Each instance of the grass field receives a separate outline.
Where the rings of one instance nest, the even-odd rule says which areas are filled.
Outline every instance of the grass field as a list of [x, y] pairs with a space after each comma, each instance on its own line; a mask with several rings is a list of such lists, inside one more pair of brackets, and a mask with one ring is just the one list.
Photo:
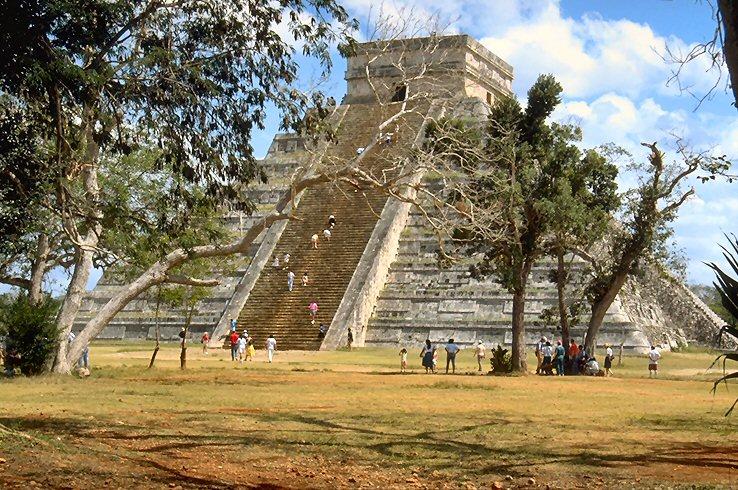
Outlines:
[[360, 350], [352, 352], [279, 352], [273, 365], [265, 363], [262, 350], [255, 361], [242, 366], [231, 362], [227, 351], [217, 351], [206, 357], [194, 346], [188, 350], [188, 370], [178, 370], [178, 346], [164, 345], [154, 370], [146, 370], [151, 344], [105, 343], [91, 346], [92, 377], [59, 377], [1, 380], [0, 389], [0, 480], [6, 487], [115, 488], [149, 487], [216, 488], [546, 488], [634, 487], [687, 488], [738, 488], [738, 417], [722, 417], [738, 392], [720, 389], [715, 397], [709, 393], [714, 373], [704, 373], [713, 356], [707, 353], [664, 354], [660, 380], [648, 380], [645, 358], [627, 357], [614, 378], [477, 376], [472, 353], [461, 352], [460, 375], [422, 374], [416, 352], [410, 356], [415, 373], [399, 375], [396, 350]]

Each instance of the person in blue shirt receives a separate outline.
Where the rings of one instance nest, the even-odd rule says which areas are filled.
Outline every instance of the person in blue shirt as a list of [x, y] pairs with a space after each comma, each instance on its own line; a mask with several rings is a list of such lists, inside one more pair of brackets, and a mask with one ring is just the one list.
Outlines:
[[555, 352], [555, 358], [557, 374], [560, 376], [564, 376], [564, 367], [565, 349], [563, 346], [561, 341], [559, 340], [556, 347]]
[[456, 355], [461, 349], [454, 342], [454, 338], [450, 338], [445, 348], [447, 354], [446, 365], [446, 375], [448, 373], [450, 363], [452, 367], [452, 373], [455, 374], [455, 359]]

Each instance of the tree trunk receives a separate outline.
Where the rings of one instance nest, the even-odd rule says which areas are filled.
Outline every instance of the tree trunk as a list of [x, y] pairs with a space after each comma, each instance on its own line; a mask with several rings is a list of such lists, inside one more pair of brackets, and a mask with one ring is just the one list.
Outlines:
[[43, 300], [43, 296], [42, 285], [44, 276], [46, 271], [47, 261], [50, 249], [48, 236], [44, 233], [40, 233], [37, 242], [37, 248], [31, 270], [30, 288], [28, 292], [29, 299], [32, 304], [37, 305]]
[[56, 323], [59, 329], [59, 340], [53, 368], [55, 373], [69, 373], [72, 367], [83, 351], [84, 347], [75, 349], [78, 339], [73, 342], [68, 352], [68, 337], [81, 304], [92, 267], [93, 252], [77, 247], [74, 270], [66, 295], [56, 319]]
[[514, 372], [527, 373], [527, 365], [525, 345], [525, 326], [524, 322], [525, 304], [525, 289], [516, 289], [513, 294], [512, 331], [512, 354], [511, 352], [512, 367]]
[[155, 311], [156, 323], [155, 331], [156, 333], [156, 341], [155, 348], [152, 354], [148, 368], [149, 369], [153, 368], [157, 354], [160, 349], [160, 327], [159, 318], [161, 298], [161, 286], [158, 287], [157, 295], [156, 312]]
[[525, 305], [527, 282], [533, 263], [531, 259], [525, 258], [521, 264], [516, 265], [513, 293], [512, 334], [512, 348], [511, 359], [513, 367], [513, 371], [523, 374], [527, 374], [526, 342], [525, 341]]
[[734, 0], [718, 0], [718, 6], [723, 25], [722, 27], [723, 39], [723, 52], [729, 75], [730, 83], [734, 98], [734, 105], [738, 108], [738, 3]]
[[149, 369], [153, 368], [157, 354], [160, 349], [159, 332], [159, 327], [157, 324], [156, 331], [156, 335], [157, 335], [155, 348], [153, 351], [148, 368]]
[[186, 343], [187, 336], [196, 304], [196, 301], [193, 301], [189, 308], [189, 309], [184, 329], [183, 331], [184, 335], [181, 341], [180, 368], [183, 370], [186, 369], [186, 352], [187, 348]]
[[562, 334], [562, 342], [567, 350], [570, 343], [570, 330], [568, 310], [565, 300], [565, 289], [567, 282], [568, 271], [566, 270], [563, 250], [558, 250], [557, 255], [557, 285], [558, 305], [560, 320], [560, 326]]
[[[93, 131], [96, 120], [90, 105], [83, 108], [83, 116], [85, 136], [85, 164], [81, 173], [85, 194], [85, 206], [89, 207], [90, 216], [86, 220], [86, 232], [82, 237], [77, 232], [76, 216], [62, 213], [62, 218], [65, 228], [75, 242], [74, 272], [63, 303], [57, 318], [57, 325], [60, 334], [53, 370], [58, 373], [69, 373], [89, 341], [82, 343], [78, 336], [67, 351], [67, 340], [82, 301], [93, 264], [93, 255], [102, 232], [101, 220], [103, 216], [98, 207], [99, 191], [98, 170], [99, 148], [94, 139]], [[66, 200], [66, 196], [60, 190], [59, 199]]]
[[590, 355], [594, 353], [594, 349], [596, 345], [596, 338], [608, 309], [612, 304], [627, 279], [627, 272], [618, 272], [613, 276], [611, 281], [604, 294], [599, 297], [592, 305], [592, 311], [585, 339], [585, 346], [586, 350]]

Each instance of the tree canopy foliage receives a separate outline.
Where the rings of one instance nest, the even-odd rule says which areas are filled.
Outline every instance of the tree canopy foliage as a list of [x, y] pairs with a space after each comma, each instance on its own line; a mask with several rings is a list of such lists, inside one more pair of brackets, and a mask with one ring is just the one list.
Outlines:
[[[72, 325], [93, 266], [116, 267], [130, 279], [175, 249], [189, 250], [204, 243], [217, 243], [225, 232], [214, 217], [225, 208], [252, 211], [254, 206], [242, 189], [250, 181], [267, 179], [253, 155], [251, 139], [254, 129], [263, 127], [267, 108], [276, 108], [282, 116], [282, 126], [298, 129], [321, 120], [327, 113], [322, 94], [301, 92], [296, 85], [300, 56], [316, 58], [326, 72], [331, 68], [330, 49], [337, 44], [340, 51], [351, 47], [350, 31], [357, 26], [335, 0], [311, 0], [202, 2], [195, 0], [154, 0], [135, 2], [120, 0], [23, 0], [0, 5], [0, 92], [13, 111], [3, 111], [2, 124], [6, 119], [21, 132], [0, 142], [10, 158], [0, 162], [4, 176], [20, 167], [14, 161], [32, 156], [38, 160], [25, 174], [17, 173], [20, 197], [2, 195], [3, 214], [18, 216], [13, 227], [28, 245], [23, 249], [3, 248], [0, 263], [0, 280], [38, 291], [45, 272], [61, 265], [72, 276], [57, 320], [63, 337]], [[24, 190], [33, 190], [44, 216], [20, 218], [33, 193]], [[62, 372], [70, 363], [63, 361], [67, 344], [61, 341], [57, 364]], [[173, 276], [159, 272], [148, 278], [154, 282], [173, 280]], [[81, 343], [89, 340], [87, 334], [78, 337]]]

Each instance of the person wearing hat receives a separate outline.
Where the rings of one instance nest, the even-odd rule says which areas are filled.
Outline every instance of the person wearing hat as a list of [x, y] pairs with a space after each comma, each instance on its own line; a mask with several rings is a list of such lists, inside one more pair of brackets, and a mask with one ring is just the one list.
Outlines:
[[478, 369], [480, 373], [483, 371], [482, 365], [482, 361], [486, 356], [485, 351], [485, 347], [483, 341], [479, 339], [475, 350], [475, 354], [478, 364]]
[[536, 374], [540, 374], [542, 363], [543, 365], [543, 356], [542, 352], [547, 340], [545, 336], [542, 336], [539, 341], [536, 345], [535, 355], [537, 359], [537, 363]]

